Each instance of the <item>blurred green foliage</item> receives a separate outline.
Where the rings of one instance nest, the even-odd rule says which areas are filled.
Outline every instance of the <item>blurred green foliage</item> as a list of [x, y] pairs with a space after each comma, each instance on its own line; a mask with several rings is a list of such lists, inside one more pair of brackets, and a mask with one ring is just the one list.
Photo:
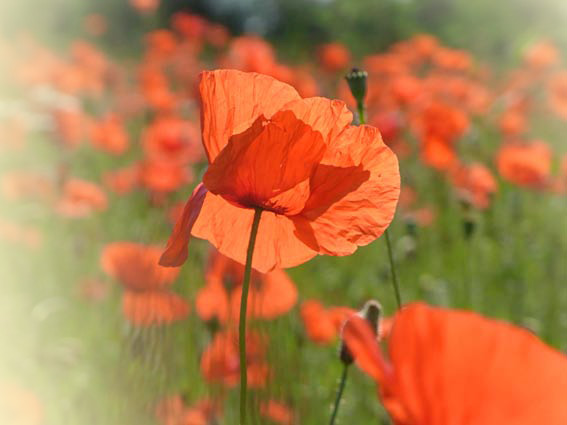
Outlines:
[[378, 0], [163, 0], [157, 15], [149, 18], [139, 17], [126, 0], [99, 0], [95, 2], [71, 0], [47, 0], [38, 5], [30, 0], [19, 2], [1, 2], [0, 7], [1, 32], [13, 34], [24, 29], [38, 31], [49, 39], [66, 40], [81, 34], [82, 17], [91, 12], [101, 13], [110, 19], [110, 30], [105, 41], [110, 46], [127, 51], [137, 47], [131, 43], [135, 36], [152, 27], [166, 26], [169, 16], [176, 11], [184, 10], [200, 14], [213, 21], [223, 23], [236, 35], [246, 32], [256, 32], [268, 38], [289, 59], [300, 61], [311, 54], [315, 45], [336, 40], [344, 42], [357, 56], [382, 50], [395, 41], [402, 40], [418, 32], [427, 32], [437, 35], [448, 45], [467, 49], [486, 61], [497, 60], [499, 64], [506, 64], [517, 57], [520, 49], [533, 40], [543, 38], [551, 39], [563, 49], [567, 49], [567, 2], [560, 0]]

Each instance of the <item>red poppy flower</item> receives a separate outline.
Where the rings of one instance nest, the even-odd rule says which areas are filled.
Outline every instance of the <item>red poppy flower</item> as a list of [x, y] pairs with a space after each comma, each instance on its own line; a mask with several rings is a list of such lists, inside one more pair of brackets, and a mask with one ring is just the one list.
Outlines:
[[343, 44], [336, 42], [320, 45], [318, 55], [321, 66], [328, 72], [337, 72], [346, 69], [351, 62], [351, 55], [347, 48]]
[[158, 324], [165, 324], [185, 318], [189, 312], [189, 306], [186, 300], [164, 288], [172, 284], [179, 274], [179, 268], [164, 268], [157, 264], [160, 253], [159, 248], [130, 242], [116, 242], [105, 246], [101, 256], [101, 266], [108, 275], [117, 279], [125, 288], [122, 307], [124, 315], [130, 323], [139, 326], [148, 326]]
[[187, 244], [191, 234], [208, 240], [223, 254], [243, 264], [255, 206], [263, 209], [256, 245], [253, 267], [261, 272], [298, 265], [318, 254], [347, 255], [380, 236], [393, 218], [399, 192], [399, 171], [396, 157], [384, 144], [377, 129], [370, 126], [349, 126], [353, 116], [342, 102], [319, 98], [302, 99], [292, 87], [264, 75], [228, 70], [201, 73], [202, 123], [203, 142], [210, 164], [204, 178], [204, 183], [195, 190], [173, 232], [161, 260], [162, 265], [181, 265], [187, 257]]
[[504, 145], [497, 154], [497, 164], [499, 173], [507, 180], [518, 185], [537, 189], [541, 189], [547, 185], [550, 176], [552, 155], [550, 149], [546, 143], [542, 141], [536, 141], [529, 144], [515, 144], [509, 143]]
[[140, 13], [145, 14], [149, 14], [154, 12], [159, 6], [161, 0], [129, 0], [130, 5], [134, 8]]
[[384, 405], [397, 425], [505, 424], [510, 423], [519, 425], [556, 424], [567, 424], [567, 405], [564, 400], [567, 389], [567, 357], [544, 344], [530, 332], [499, 321], [490, 320], [471, 312], [434, 308], [421, 303], [415, 303], [406, 306], [396, 314], [388, 341], [388, 359], [384, 356], [369, 325], [361, 318], [354, 316], [344, 325], [343, 338], [360, 367], [379, 383], [379, 394]]
[[[204, 320], [210, 320], [216, 317], [222, 324], [228, 320], [238, 321], [239, 316], [244, 266], [222, 255], [215, 250], [212, 255], [206, 275], [206, 285], [198, 293], [196, 299], [196, 309], [199, 316]], [[272, 319], [291, 311], [297, 300], [297, 290], [294, 284], [285, 272], [279, 268], [265, 274], [252, 270], [247, 316], [266, 319]]]
[[127, 288], [133, 290], [143, 290], [160, 289], [172, 284], [175, 280], [180, 272], [180, 268], [167, 268], [158, 265], [158, 260], [161, 252], [159, 248], [155, 246], [140, 244], [132, 242], [113, 242], [105, 246], [101, 254], [100, 260], [102, 268], [108, 275], [116, 279]]
[[491, 196], [496, 192], [498, 187], [495, 179], [491, 172], [483, 165], [479, 163], [474, 163], [467, 166], [461, 166], [452, 171], [452, 180], [460, 195], [463, 200], [479, 209], [484, 209], [489, 206]]
[[311, 341], [321, 344], [326, 344], [335, 340], [345, 320], [352, 315], [357, 313], [355, 310], [344, 307], [335, 307], [327, 309], [318, 301], [314, 300], [309, 300], [302, 303], [300, 314], [305, 327], [306, 333]]
[[58, 213], [66, 217], [77, 218], [85, 217], [96, 211], [102, 211], [106, 209], [108, 205], [107, 197], [104, 191], [97, 184], [74, 178], [66, 181], [63, 188], [61, 197], [57, 204], [56, 209]]
[[[235, 387], [240, 379], [240, 366], [238, 344], [238, 335], [232, 331], [224, 331], [216, 334], [213, 340], [202, 355], [201, 362], [201, 371], [206, 380], [213, 382], [217, 382], [229, 387]], [[246, 353], [248, 386], [251, 388], [264, 386], [269, 375], [269, 367], [265, 359], [266, 346], [264, 341], [255, 333], [249, 331], [246, 334]]]
[[141, 185], [151, 191], [159, 193], [167, 193], [175, 191], [185, 184], [190, 183], [193, 179], [191, 170], [180, 164], [157, 159], [147, 159], [140, 163], [138, 168], [140, 183]]
[[290, 407], [280, 402], [273, 400], [269, 400], [269, 401], [262, 403], [259, 410], [261, 415], [266, 418], [273, 422], [283, 425], [291, 425], [294, 420], [294, 416], [293, 412]]
[[109, 115], [99, 122], [93, 123], [90, 134], [91, 134], [91, 143], [97, 148], [115, 155], [121, 155], [129, 148], [129, 139], [128, 134], [125, 130], [121, 121], [116, 115]]
[[193, 123], [173, 116], [164, 116], [155, 120], [145, 130], [142, 137], [144, 152], [149, 158], [165, 161], [178, 164], [189, 164], [199, 161], [203, 156], [203, 152], [200, 142], [200, 137], [197, 129]]
[[548, 84], [548, 89], [549, 103], [553, 111], [560, 117], [565, 120], [567, 120], [567, 71], [562, 71], [552, 76]]
[[191, 406], [187, 406], [180, 395], [174, 395], [161, 400], [157, 406], [155, 414], [158, 421], [161, 425], [207, 425], [215, 422], [220, 414], [220, 408], [217, 402], [207, 399], [203, 399], [198, 401]]
[[123, 295], [123, 300], [122, 305], [124, 315], [132, 325], [141, 326], [146, 326], [167, 324], [184, 319], [189, 314], [189, 306], [186, 300], [178, 295], [167, 291], [142, 291], [142, 292], [126, 290]]

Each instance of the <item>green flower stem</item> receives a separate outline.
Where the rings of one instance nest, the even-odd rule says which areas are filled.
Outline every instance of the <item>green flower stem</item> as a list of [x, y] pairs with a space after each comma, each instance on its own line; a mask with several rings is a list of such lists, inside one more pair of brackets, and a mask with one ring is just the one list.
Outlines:
[[343, 370], [341, 378], [337, 392], [335, 401], [331, 417], [329, 424], [334, 425], [337, 415], [340, 403], [344, 390], [346, 383], [349, 364], [343, 362]]
[[247, 398], [247, 372], [246, 349], [246, 326], [247, 308], [249, 288], [252, 265], [252, 259], [262, 211], [262, 208], [255, 208], [254, 215], [247, 252], [242, 288], [239, 323], [239, 340], [240, 362], [240, 425], [246, 425]]
[[398, 309], [401, 308], [402, 303], [401, 298], [396, 272], [394, 261], [393, 254], [389, 233], [389, 229], [385, 229], [384, 235], [386, 240], [387, 247], [390, 266], [392, 282], [395, 294]]

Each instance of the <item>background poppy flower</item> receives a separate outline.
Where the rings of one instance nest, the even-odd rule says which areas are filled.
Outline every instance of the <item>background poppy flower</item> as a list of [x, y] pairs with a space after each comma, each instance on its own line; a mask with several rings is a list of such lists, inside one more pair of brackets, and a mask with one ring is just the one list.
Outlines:
[[551, 171], [551, 151], [548, 145], [542, 141], [536, 141], [529, 144], [516, 144], [510, 143], [503, 145], [497, 154], [497, 165], [499, 173], [507, 180], [518, 185], [538, 189], [545, 187], [549, 179]]
[[204, 177], [204, 183], [188, 202], [182, 217], [171, 236], [161, 261], [165, 265], [180, 265], [186, 258], [186, 245], [191, 234], [208, 240], [224, 255], [243, 263], [255, 206], [264, 209], [257, 239], [253, 267], [263, 273], [277, 267], [291, 267], [306, 261], [317, 254], [348, 255], [380, 236], [393, 218], [399, 192], [399, 171], [396, 157], [382, 141], [376, 128], [368, 126], [351, 127], [352, 115], [342, 102], [319, 98], [301, 99], [293, 88], [267, 76], [230, 70], [201, 73], [202, 123], [203, 141], [210, 165]]
[[56, 211], [63, 216], [73, 218], [80, 218], [85, 217], [93, 212], [106, 210], [108, 206], [108, 202], [106, 194], [97, 184], [79, 179], [75, 178], [66, 181], [63, 187], [62, 194], [56, 206]]
[[[218, 382], [229, 387], [236, 386], [240, 378], [240, 365], [238, 347], [238, 335], [232, 330], [217, 333], [211, 343], [204, 352], [201, 359], [201, 371], [204, 377], [209, 381]], [[265, 359], [266, 348], [265, 343], [258, 334], [251, 332], [247, 332], [246, 337], [246, 354], [248, 382], [249, 387], [263, 387], [266, 383], [269, 373], [269, 367]]]
[[543, 344], [536, 336], [525, 330], [469, 312], [430, 307], [422, 303], [413, 303], [405, 307], [394, 316], [391, 332], [388, 338], [388, 359], [384, 356], [369, 325], [361, 318], [354, 316], [345, 324], [343, 338], [360, 367], [378, 382], [381, 400], [397, 425], [491, 424], [512, 423], [521, 425], [550, 424], [564, 424], [567, 420], [567, 405], [564, 400], [567, 389], [567, 357]]
[[[196, 299], [197, 314], [204, 320], [210, 320], [216, 317], [222, 324], [229, 320], [238, 321], [239, 317], [244, 266], [213, 250], [206, 275], [206, 285], [198, 293]], [[297, 290], [294, 284], [285, 272], [279, 268], [264, 274], [253, 270], [249, 295], [249, 306], [246, 316], [267, 319], [273, 319], [290, 311], [297, 301]]]

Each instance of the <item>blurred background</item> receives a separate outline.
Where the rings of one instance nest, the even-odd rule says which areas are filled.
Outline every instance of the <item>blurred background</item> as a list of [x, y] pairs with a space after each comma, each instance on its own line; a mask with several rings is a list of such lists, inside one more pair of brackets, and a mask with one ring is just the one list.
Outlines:
[[[559, 350], [567, 350], [567, 76], [567, 2], [558, 0], [96, 0], [0, 1], [0, 332], [0, 425], [128, 424], [193, 425], [237, 423], [238, 392], [234, 389], [235, 351], [226, 320], [203, 313], [194, 301], [209, 282], [215, 255], [206, 241], [192, 241], [189, 262], [165, 283], [174, 289], [145, 316], [125, 301], [128, 287], [117, 270], [119, 263], [141, 280], [146, 262], [165, 244], [178, 212], [207, 167], [200, 146], [197, 84], [199, 70], [227, 67], [266, 72], [297, 87], [303, 96], [320, 95], [344, 100], [355, 111], [343, 77], [351, 66], [370, 66], [368, 116], [400, 158], [404, 195], [391, 229], [404, 301], [424, 300], [432, 304], [470, 309], [526, 327]], [[320, 257], [287, 272], [296, 289], [284, 314], [252, 321], [263, 342], [252, 356], [271, 366], [264, 383], [252, 391], [253, 424], [318, 424], [327, 422], [342, 364], [337, 359], [336, 306], [357, 309], [371, 297], [380, 300], [388, 317], [396, 311], [384, 241], [379, 240], [346, 258]], [[373, 383], [358, 371], [351, 376], [339, 419], [344, 423], [390, 423], [378, 401]], [[423, 152], [429, 119], [449, 133], [459, 165], [482, 164], [488, 173], [464, 177]], [[181, 167], [154, 158], [153, 144], [176, 156], [177, 142], [191, 151]], [[126, 242], [144, 245], [146, 250], [122, 261], [109, 254], [110, 243]], [[412, 52], [429, 43], [451, 59], [414, 64]], [[502, 148], [521, 145], [535, 149], [514, 153], [509, 167]], [[471, 193], [487, 196], [479, 205], [469, 199]], [[219, 363], [207, 367], [205, 353]]]

